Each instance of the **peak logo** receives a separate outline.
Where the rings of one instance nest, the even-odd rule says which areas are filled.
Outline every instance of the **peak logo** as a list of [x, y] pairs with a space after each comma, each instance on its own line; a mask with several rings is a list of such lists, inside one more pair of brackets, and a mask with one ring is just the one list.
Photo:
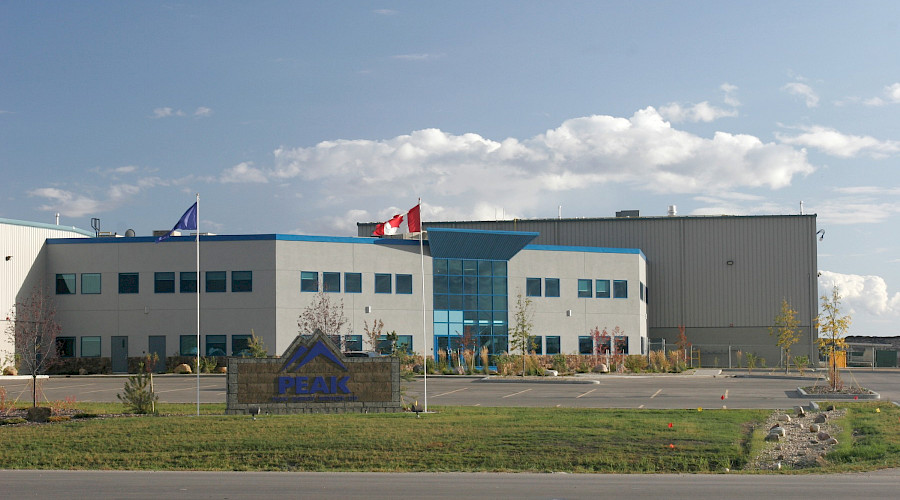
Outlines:
[[294, 353], [282, 367], [280, 372], [298, 372], [304, 366], [318, 357], [322, 356], [345, 371], [347, 371], [347, 367], [334, 352], [334, 351], [320, 339], [309, 348], [303, 345], [298, 346]]

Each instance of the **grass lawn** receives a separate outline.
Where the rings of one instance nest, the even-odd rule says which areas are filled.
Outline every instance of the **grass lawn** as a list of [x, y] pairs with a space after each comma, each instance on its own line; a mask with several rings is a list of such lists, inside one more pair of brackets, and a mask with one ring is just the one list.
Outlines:
[[[437, 407], [436, 412], [417, 418], [412, 414], [352, 414], [263, 416], [254, 422], [249, 416], [223, 416], [224, 405], [202, 405], [204, 416], [193, 416], [195, 405], [161, 405], [160, 411], [172, 415], [75, 420], [47, 425], [0, 426], [0, 468], [199, 470], [355, 471], [427, 471], [606, 472], [629, 473], [654, 472], [717, 472], [740, 469], [754, 452], [753, 430], [767, 418], [769, 410], [632, 410], [531, 408]], [[833, 471], [900, 466], [900, 409], [890, 405], [861, 404], [854, 404], [843, 427], [851, 434], [842, 438], [833, 461]], [[77, 404], [80, 410], [97, 413], [122, 412], [120, 404]]]

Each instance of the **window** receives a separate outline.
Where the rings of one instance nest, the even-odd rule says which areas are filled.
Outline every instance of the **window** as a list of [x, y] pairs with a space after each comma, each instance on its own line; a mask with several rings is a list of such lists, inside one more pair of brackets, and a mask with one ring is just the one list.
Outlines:
[[346, 335], [344, 341], [346, 351], [363, 351], [363, 346], [362, 335]]
[[252, 292], [252, 271], [232, 271], [232, 292]]
[[75, 343], [76, 345], [75, 337], [56, 337], [56, 343], [58, 356], [64, 358], [70, 358], [75, 356]]
[[323, 291], [328, 292], [339, 293], [341, 290], [340, 273], [336, 272], [323, 272]]
[[538, 297], [542, 296], [541, 289], [541, 278], [526, 278], [526, 296], [531, 297]]
[[174, 293], [175, 289], [175, 272], [156, 272], [154, 275], [154, 293]]
[[100, 357], [101, 353], [101, 338], [98, 336], [83, 336], [81, 339], [81, 357]]
[[551, 355], [560, 354], [560, 336], [546, 336], [546, 354]]
[[646, 287], [645, 285], [645, 290], [644, 295], [645, 303], [649, 304], [649, 287]]
[[314, 272], [302, 271], [301, 274], [301, 292], [318, 292], [318, 273]]
[[543, 355], [542, 344], [543, 344], [541, 336], [532, 336], [531, 343], [531, 348], [529, 351], [537, 355]]
[[376, 347], [376, 352], [383, 354], [392, 354], [395, 347], [397, 352], [401, 352], [412, 353], [412, 335], [396, 335], [396, 346], [392, 345], [391, 340], [385, 335], [381, 335], [378, 339], [378, 343]]
[[249, 356], [250, 354], [249, 344], [251, 337], [250, 335], [232, 335], [232, 356]]
[[610, 298], [610, 280], [596, 280], [596, 298]]
[[545, 290], [544, 291], [544, 297], [560, 297], [560, 284], [558, 278], [545, 278], [544, 283]]
[[206, 356], [226, 356], [227, 342], [226, 335], [206, 335]]
[[208, 293], [226, 292], [226, 271], [206, 271], [206, 280], [205, 291]]
[[197, 293], [197, 277], [196, 272], [180, 272], [180, 293]]
[[395, 278], [396, 280], [396, 294], [412, 294], [412, 275], [406, 274], [397, 274]]
[[135, 294], [139, 292], [139, 273], [119, 273], [119, 294]]
[[591, 289], [591, 279], [579, 279], [577, 285], [578, 285], [577, 294], [578, 298], [588, 298], [592, 296]]
[[408, 354], [412, 354], [413, 344], [413, 335], [398, 335], [397, 338], [397, 344], [396, 344], [398, 352], [402, 351]]
[[593, 354], [593, 340], [591, 336], [578, 336], [578, 342], [579, 354], [584, 355], [589, 355]]
[[386, 293], [388, 294], [392, 292], [391, 287], [392, 286], [391, 279], [391, 274], [385, 274], [375, 273], [375, 293]]
[[181, 335], [179, 345], [179, 355], [184, 356], [195, 356], [198, 354], [197, 343], [197, 339], [196, 335]]
[[613, 298], [627, 298], [628, 294], [627, 281], [625, 280], [615, 280], [613, 283]]
[[56, 274], [56, 294], [74, 294], [76, 290], [76, 274]]
[[81, 280], [82, 284], [81, 291], [82, 294], [101, 294], [101, 274], [97, 273], [83, 273], [81, 276]]
[[614, 341], [615, 350], [615, 354], [628, 354], [628, 337], [624, 336], [615, 336]]
[[345, 293], [362, 293], [362, 284], [361, 273], [345, 273], [344, 276]]

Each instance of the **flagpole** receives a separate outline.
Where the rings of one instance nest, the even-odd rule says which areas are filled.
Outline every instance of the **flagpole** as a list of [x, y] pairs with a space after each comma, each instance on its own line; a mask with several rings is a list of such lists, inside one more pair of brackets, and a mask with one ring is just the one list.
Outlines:
[[199, 239], [200, 241], [199, 213], [199, 192], [196, 195], [196, 203], [197, 207], [196, 214], [197, 218], [196, 231], [196, 292], [197, 320], [196, 324], [197, 328], [197, 361], [195, 366], [197, 371], [196, 375], [197, 395], [197, 416], [200, 416], [200, 350], [201, 346], [200, 337], [200, 252]]
[[421, 198], [418, 198], [419, 218], [419, 233], [420, 251], [422, 278], [422, 296], [423, 318], [423, 350], [424, 396], [424, 410], [427, 414], [428, 409], [427, 400], [427, 359], [428, 355], [427, 340], [427, 324], [426, 293], [425, 271], [424, 258], [424, 249], [423, 238], [424, 228], [422, 224], [421, 207]]

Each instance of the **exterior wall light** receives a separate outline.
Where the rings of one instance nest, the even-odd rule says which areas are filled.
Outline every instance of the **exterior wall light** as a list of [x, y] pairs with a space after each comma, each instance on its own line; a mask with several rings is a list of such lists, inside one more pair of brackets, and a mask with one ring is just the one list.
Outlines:
[[734, 261], [733, 260], [729, 260], [725, 263], [730, 266], [734, 265]]

